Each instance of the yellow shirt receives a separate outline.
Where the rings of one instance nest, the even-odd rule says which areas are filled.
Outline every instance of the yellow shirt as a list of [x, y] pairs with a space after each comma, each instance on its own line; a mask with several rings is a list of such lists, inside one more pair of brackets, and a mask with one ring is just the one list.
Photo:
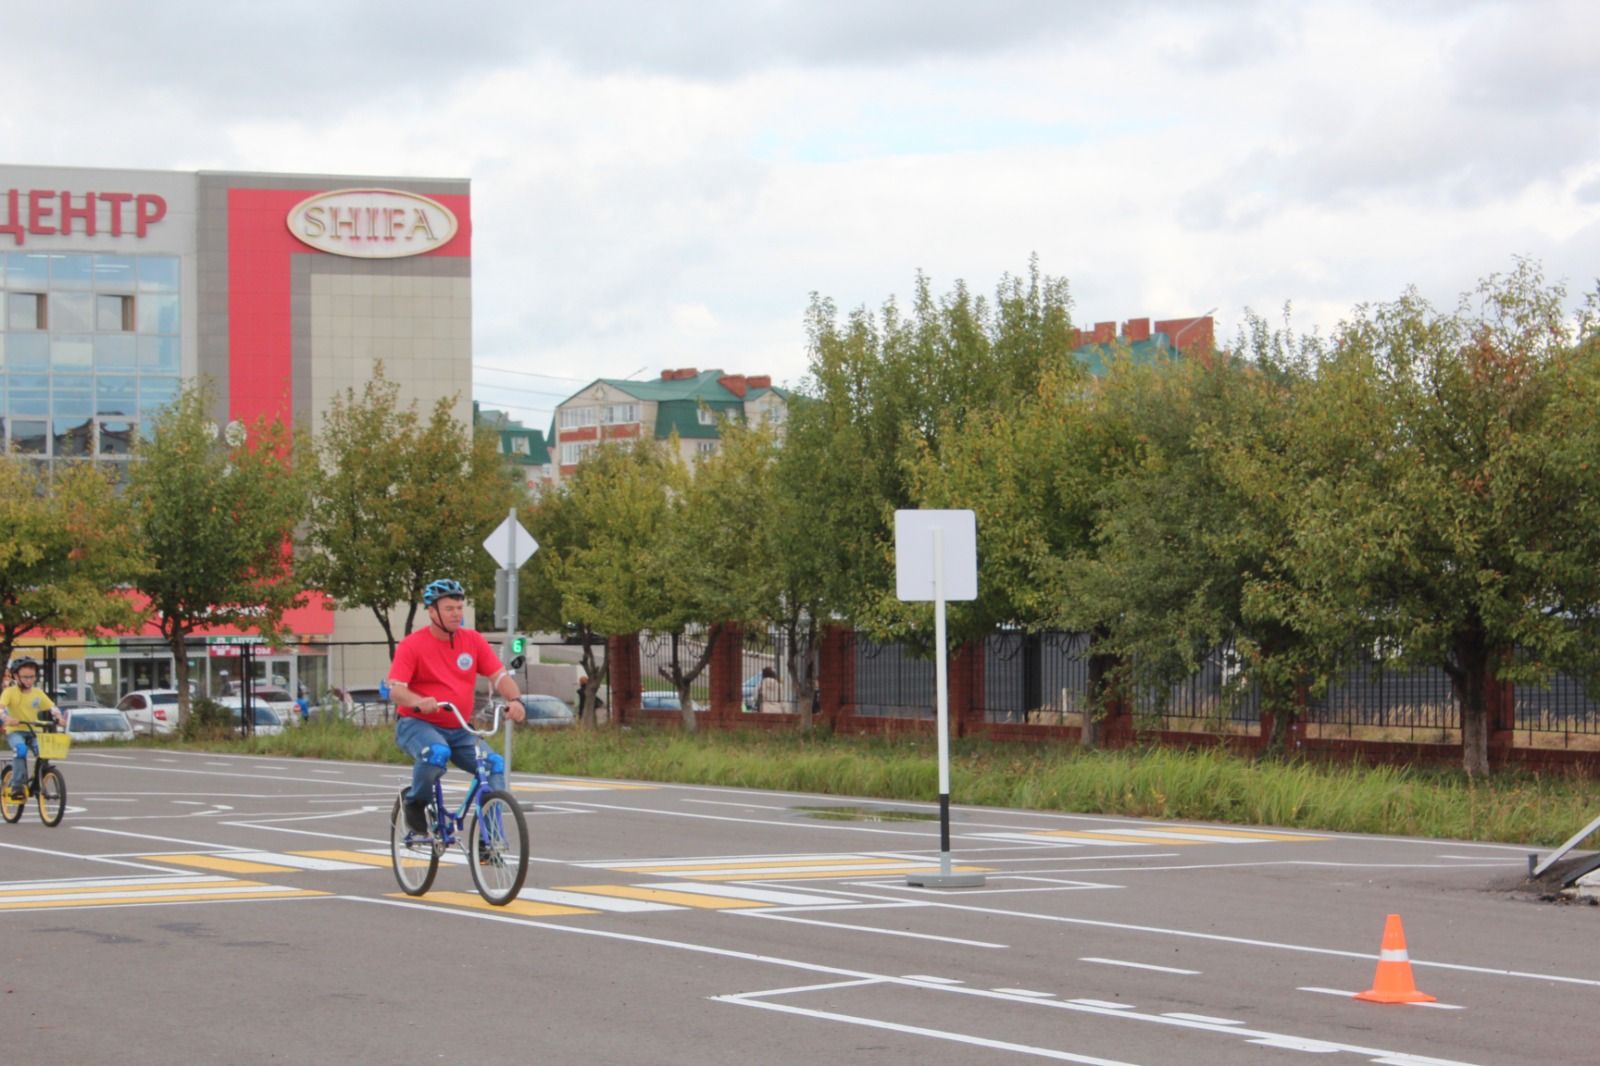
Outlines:
[[56, 706], [44, 691], [36, 687], [24, 693], [21, 687], [13, 684], [0, 693], [0, 706], [11, 719], [22, 722], [36, 723], [47, 720], [42, 713], [52, 709]]

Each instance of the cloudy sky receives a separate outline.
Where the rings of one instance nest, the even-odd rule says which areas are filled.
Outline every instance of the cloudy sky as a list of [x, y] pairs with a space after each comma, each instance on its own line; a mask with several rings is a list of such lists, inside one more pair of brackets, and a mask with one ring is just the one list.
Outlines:
[[478, 395], [543, 428], [556, 401], [595, 377], [656, 376], [663, 367], [718, 367], [798, 384], [807, 366], [802, 314], [813, 292], [847, 310], [907, 296], [920, 269], [941, 293], [959, 278], [983, 293], [1037, 255], [1043, 272], [1070, 280], [1076, 322], [1215, 313], [1221, 338], [1230, 338], [1246, 308], [1325, 332], [1359, 303], [1392, 299], [1410, 284], [1441, 306], [1523, 255], [1580, 294], [1600, 278], [1600, 5], [1590, 0], [1321, 0], [1317, 2], [1034, 0], [534, 0], [426, 5], [402, 0], [159, 0], [137, 5], [115, 0], [0, 1], [8, 86], [0, 104], [0, 155], [7, 163], [471, 178]]

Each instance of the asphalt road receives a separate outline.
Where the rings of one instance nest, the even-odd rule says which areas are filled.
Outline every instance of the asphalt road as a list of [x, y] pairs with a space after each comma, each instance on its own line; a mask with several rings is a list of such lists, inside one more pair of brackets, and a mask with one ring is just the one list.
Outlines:
[[[906, 876], [938, 867], [938, 828], [927, 807], [781, 793], [512, 775], [529, 812], [534, 859], [522, 898], [499, 910], [477, 899], [464, 866], [449, 865], [423, 900], [402, 897], [387, 863], [387, 812], [405, 773], [395, 767], [78, 746], [65, 766], [72, 804], [60, 828], [46, 829], [30, 809], [19, 825], [0, 825], [0, 1030], [8, 1059], [96, 1064], [509, 1062], [720, 1066], [885, 1063], [1387, 1064], [1600, 1062], [1600, 909], [1542, 903], [1508, 889], [1526, 869], [1525, 848], [1265, 830], [959, 807], [951, 845], [957, 868], [984, 871], [982, 888], [912, 888]], [[1401, 914], [1416, 983], [1437, 1005], [1375, 1005], [1350, 998], [1373, 984], [1385, 917]], [[826, 818], [811, 809], [856, 806], [879, 816]]]

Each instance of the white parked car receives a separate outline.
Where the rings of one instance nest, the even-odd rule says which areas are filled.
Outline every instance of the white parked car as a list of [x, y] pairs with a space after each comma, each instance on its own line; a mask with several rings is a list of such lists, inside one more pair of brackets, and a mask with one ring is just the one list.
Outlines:
[[129, 693], [118, 702], [116, 709], [124, 713], [135, 732], [144, 735], [165, 735], [173, 732], [177, 725], [179, 693], [175, 690], [138, 690]]
[[[262, 682], [252, 685], [252, 694], [255, 699], [265, 703], [275, 711], [284, 724], [298, 723], [299, 719], [299, 706], [286, 689]], [[224, 698], [231, 697], [236, 701], [241, 694], [241, 686], [239, 682], [230, 682], [221, 690]], [[236, 703], [226, 705], [237, 706]]]
[[134, 729], [124, 713], [115, 709], [97, 705], [63, 701], [59, 706], [68, 719], [68, 731], [74, 743], [87, 743], [114, 740], [132, 740], [135, 736]]
[[[281, 734], [285, 727], [284, 719], [266, 702], [258, 698], [253, 703], [253, 718], [255, 735], [268, 736]], [[241, 723], [241, 698], [237, 696], [223, 696], [214, 701], [222, 706], [231, 710], [234, 730], [239, 730]]]

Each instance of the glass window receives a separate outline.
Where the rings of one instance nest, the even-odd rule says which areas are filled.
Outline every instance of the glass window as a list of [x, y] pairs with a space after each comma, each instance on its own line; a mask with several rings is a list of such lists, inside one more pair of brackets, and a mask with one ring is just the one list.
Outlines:
[[140, 412], [147, 415], [155, 410], [173, 401], [179, 394], [179, 378], [173, 378], [144, 376], [140, 381]]
[[137, 429], [136, 423], [127, 419], [110, 419], [102, 418], [99, 422], [99, 455], [104, 456], [124, 456], [130, 454]]
[[710, 426], [716, 424], [716, 412], [709, 408], [702, 406], [697, 409], [697, 420], [700, 425]]
[[530, 454], [530, 443], [527, 437], [516, 436], [510, 439], [511, 449], [511, 454], [526, 455]]
[[54, 455], [58, 457], [89, 457], [93, 455], [93, 420], [86, 418], [56, 418], [54, 422]]
[[579, 428], [596, 424], [598, 409], [592, 406], [563, 408], [560, 413], [560, 428]]
[[6, 277], [7, 287], [13, 290], [26, 289], [43, 293], [49, 286], [49, 256], [38, 253], [25, 253], [13, 252], [7, 254]]
[[131, 293], [136, 285], [136, 261], [133, 257], [100, 255], [94, 257], [94, 283], [97, 290], [104, 292]]
[[43, 369], [49, 366], [50, 352], [50, 339], [48, 334], [35, 332], [29, 333], [15, 333], [8, 335], [6, 345], [6, 361], [9, 369]]
[[178, 257], [154, 256], [145, 256], [138, 259], [138, 287], [141, 292], [156, 292], [175, 293], [179, 291], [179, 261]]
[[134, 297], [130, 295], [110, 294], [95, 294], [95, 329], [101, 331], [119, 331], [132, 332], [134, 328]]
[[136, 338], [130, 334], [103, 333], [94, 336], [93, 341], [95, 366], [100, 369], [131, 369], [136, 366], [138, 350]]
[[137, 379], [131, 375], [102, 374], [96, 377], [96, 409], [103, 415], [120, 415], [131, 416], [136, 412], [137, 390]]
[[7, 329], [14, 331], [29, 331], [45, 329], [47, 324], [47, 306], [43, 293], [17, 292], [8, 292], [6, 296], [6, 309]]
[[53, 332], [86, 332], [93, 329], [94, 296], [86, 292], [55, 292], [48, 294], [47, 322]]
[[138, 341], [138, 356], [139, 366], [146, 372], [154, 370], [172, 373], [177, 373], [180, 369], [180, 338], [176, 336], [139, 336]]
[[93, 286], [93, 255], [61, 254], [50, 255], [50, 287], [54, 290], [70, 289], [75, 290], [87, 290]]
[[177, 334], [180, 328], [178, 309], [180, 300], [174, 295], [142, 295], [136, 304], [136, 316], [138, 332], [145, 334]]
[[48, 423], [44, 420], [23, 420], [13, 419], [11, 427], [11, 439], [13, 448], [18, 452], [24, 454], [42, 455], [47, 454], [48, 434]]
[[[5, 335], [0, 332], [0, 368], [4, 368], [5, 364]], [[3, 409], [3, 405], [0, 405], [0, 409]]]
[[87, 333], [94, 328], [94, 293], [50, 293], [50, 308], [47, 312], [51, 330], [55, 333]]
[[94, 365], [94, 336], [85, 334], [74, 335], [52, 335], [50, 361], [53, 367], [89, 368]]
[[12, 374], [9, 379], [9, 409], [12, 415], [19, 415], [43, 417], [49, 414], [49, 377], [42, 375], [22, 375]]
[[87, 416], [93, 412], [93, 377], [88, 375], [68, 374], [58, 374], [53, 377], [52, 398], [52, 413], [57, 416]]

